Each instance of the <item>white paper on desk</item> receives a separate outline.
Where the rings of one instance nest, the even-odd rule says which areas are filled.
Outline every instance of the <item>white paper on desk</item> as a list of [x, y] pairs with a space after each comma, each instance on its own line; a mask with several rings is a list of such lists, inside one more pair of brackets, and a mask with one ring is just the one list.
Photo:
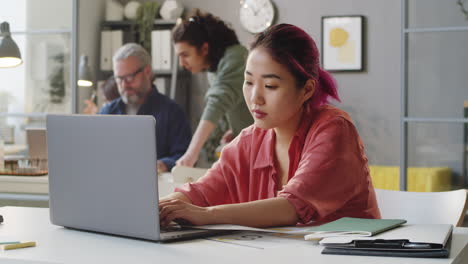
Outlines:
[[355, 240], [363, 240], [386, 239], [407, 239], [411, 242], [433, 243], [445, 245], [453, 230], [453, 226], [449, 224], [421, 224], [417, 225], [403, 225], [394, 229], [387, 231], [371, 237], [333, 237], [325, 238], [320, 241], [320, 245], [325, 246], [335, 244], [348, 244]]
[[217, 242], [231, 244], [258, 249], [264, 249], [285, 246], [285, 242], [289, 246], [295, 243], [302, 244], [310, 242], [304, 240], [302, 235], [280, 234], [276, 233], [254, 232], [247, 231], [244, 232], [216, 237], [205, 238], [205, 239]]
[[222, 224], [220, 225], [212, 225], [192, 226], [189, 227], [193, 228], [203, 229], [216, 230], [235, 230], [246, 231], [267, 232], [274, 233], [295, 234], [306, 234], [311, 232], [307, 232], [308, 227], [302, 227], [290, 226], [270, 228], [254, 228], [245, 226], [235, 225]]

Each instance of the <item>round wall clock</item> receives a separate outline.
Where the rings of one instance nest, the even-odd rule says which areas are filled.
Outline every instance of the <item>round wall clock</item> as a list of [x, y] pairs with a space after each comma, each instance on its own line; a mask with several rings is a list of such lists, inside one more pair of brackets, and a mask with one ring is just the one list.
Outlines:
[[263, 31], [267, 28], [272, 25], [275, 17], [275, 10], [273, 4], [270, 0], [242, 0], [240, 3], [240, 21], [243, 27], [247, 30], [252, 33], [258, 33]]

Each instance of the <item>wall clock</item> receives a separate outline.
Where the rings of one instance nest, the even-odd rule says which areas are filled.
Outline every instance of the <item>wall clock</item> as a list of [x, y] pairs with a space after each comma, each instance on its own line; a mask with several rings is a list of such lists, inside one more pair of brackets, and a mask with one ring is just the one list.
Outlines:
[[241, 0], [240, 5], [240, 21], [243, 27], [247, 30], [252, 33], [258, 33], [263, 31], [273, 24], [275, 16], [275, 9], [271, 0]]

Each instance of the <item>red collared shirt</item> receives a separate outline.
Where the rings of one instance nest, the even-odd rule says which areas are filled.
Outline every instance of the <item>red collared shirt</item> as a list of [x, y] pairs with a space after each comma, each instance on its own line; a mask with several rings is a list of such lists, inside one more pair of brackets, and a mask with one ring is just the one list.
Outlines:
[[224, 204], [239, 203], [277, 197], [284, 197], [294, 206], [302, 224], [312, 221], [332, 221], [342, 217], [381, 218], [371, 180], [362, 142], [350, 118], [346, 112], [331, 106], [324, 106], [304, 116], [289, 148], [289, 171], [287, 184], [282, 186], [278, 179], [275, 158], [275, 133], [273, 129], [264, 130], [253, 126], [246, 128], [228, 145], [223, 150], [220, 160], [214, 164], [207, 174], [194, 183], [187, 184], [175, 190], [185, 194], [196, 205], [203, 207]]

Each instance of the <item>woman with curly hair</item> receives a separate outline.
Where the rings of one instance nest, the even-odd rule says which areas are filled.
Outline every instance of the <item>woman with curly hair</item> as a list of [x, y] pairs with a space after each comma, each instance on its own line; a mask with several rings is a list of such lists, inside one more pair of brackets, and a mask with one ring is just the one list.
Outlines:
[[240, 44], [235, 32], [223, 21], [209, 13], [203, 13], [196, 8], [188, 18], [174, 28], [172, 34], [175, 50], [179, 57], [180, 64], [192, 73], [208, 72], [209, 88], [205, 96], [206, 105], [189, 147], [185, 154], [177, 161], [178, 165], [188, 166], [192, 167], [198, 159], [201, 148], [215, 129], [219, 120], [226, 116], [229, 128], [223, 139], [228, 141], [239, 134], [242, 129], [251, 125], [253, 121], [242, 95], [243, 77], [248, 50]]

